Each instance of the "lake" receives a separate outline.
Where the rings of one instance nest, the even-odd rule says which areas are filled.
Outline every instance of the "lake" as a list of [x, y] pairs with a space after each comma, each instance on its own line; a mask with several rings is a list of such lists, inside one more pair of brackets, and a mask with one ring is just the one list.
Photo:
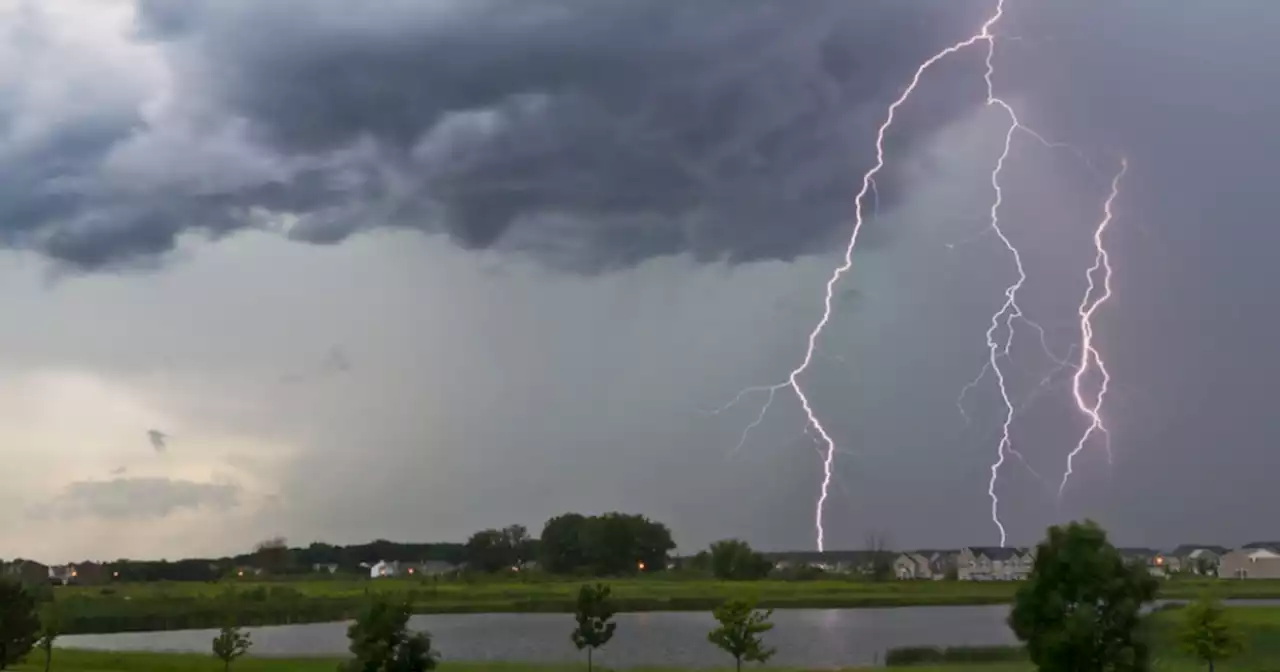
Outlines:
[[[766, 642], [779, 650], [772, 663], [785, 666], [824, 667], [873, 664], [882, 661], [887, 648], [915, 645], [999, 645], [1016, 643], [1004, 622], [1009, 608], [1005, 605], [947, 607], [908, 607], [876, 609], [780, 610], [773, 613], [774, 630], [766, 635]], [[509, 661], [552, 663], [579, 661], [583, 657], [569, 640], [574, 621], [570, 614], [466, 614], [413, 616], [411, 628], [431, 632], [434, 647], [447, 659], [471, 661]], [[700, 667], [723, 665], [731, 661], [705, 638], [716, 622], [707, 612], [653, 612], [620, 614], [615, 617], [618, 627], [613, 640], [595, 656], [601, 665], [621, 667], [652, 665]], [[254, 655], [283, 656], [339, 656], [347, 654], [346, 623], [329, 623], [251, 628]], [[215, 630], [186, 630], [165, 632], [67, 636], [58, 640], [59, 647], [124, 651], [209, 652]]]
[[[905, 646], [1009, 645], [1017, 643], [1005, 622], [1009, 605], [906, 607], [874, 609], [799, 609], [774, 611], [775, 629], [766, 635], [766, 643], [779, 649], [771, 665], [817, 668], [881, 664], [887, 649]], [[469, 661], [514, 661], [536, 663], [572, 662], [583, 658], [568, 638], [575, 622], [570, 614], [466, 614], [413, 616], [410, 627], [432, 633], [433, 645], [446, 659]], [[705, 639], [715, 620], [706, 612], [653, 612], [620, 614], [615, 617], [618, 627], [614, 638], [595, 658], [602, 665], [617, 667], [652, 665], [687, 667], [723, 666], [731, 661]], [[316, 624], [251, 628], [255, 656], [341, 656], [347, 654], [346, 623]], [[124, 651], [209, 652], [214, 629], [161, 632], [66, 636], [58, 640], [59, 647]], [[1280, 605], [1278, 600], [1246, 601], [1246, 605]]]

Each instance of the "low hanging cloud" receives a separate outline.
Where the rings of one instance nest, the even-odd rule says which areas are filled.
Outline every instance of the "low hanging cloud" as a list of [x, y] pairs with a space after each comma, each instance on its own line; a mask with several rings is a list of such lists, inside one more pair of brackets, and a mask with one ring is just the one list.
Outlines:
[[[412, 3], [384, 0], [363, 4], [357, 21], [340, 0], [138, 0], [133, 13], [117, 17], [119, 59], [99, 63], [35, 4], [4, 19], [11, 49], [39, 64], [0, 84], [0, 171], [0, 242], [38, 251], [70, 266], [92, 269], [144, 262], [173, 248], [180, 233], [198, 230], [215, 237], [248, 228], [275, 229], [303, 242], [334, 243], [364, 229], [396, 227], [446, 234], [463, 247], [521, 251], [556, 266], [591, 271], [627, 266], [655, 256], [684, 253], [708, 260], [786, 259], [822, 248], [849, 222], [860, 172], [869, 166], [875, 126], [920, 59], [973, 28], [978, 2], [727, 0], [434, 0]], [[903, 117], [911, 132], [893, 140], [899, 148], [959, 115], [976, 90], [970, 82], [938, 81]], [[41, 84], [78, 79], [94, 82], [91, 107], [73, 96], [36, 103]], [[891, 167], [877, 183], [886, 208], [901, 198]], [[40, 111], [39, 132], [18, 132]]]
[[167, 449], [167, 445], [168, 435], [161, 431], [152, 429], [147, 432], [149, 442], [154, 450], [159, 453], [164, 453]]
[[182, 510], [208, 509], [218, 511], [229, 511], [239, 504], [242, 491], [238, 485], [208, 483], [162, 478], [119, 478], [103, 481], [78, 481], [67, 485], [60, 494], [48, 504], [31, 511], [32, 517], [73, 518], [95, 518], [107, 520], [127, 520], [163, 518]]

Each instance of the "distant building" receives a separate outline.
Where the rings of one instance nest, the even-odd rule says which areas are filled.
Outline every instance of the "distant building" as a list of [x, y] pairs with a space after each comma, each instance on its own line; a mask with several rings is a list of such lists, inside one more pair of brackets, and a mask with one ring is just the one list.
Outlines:
[[1163, 577], [1168, 575], [1167, 561], [1164, 554], [1157, 550], [1148, 548], [1117, 548], [1126, 563], [1144, 566], [1152, 576]]
[[1029, 576], [1035, 559], [1035, 549], [1004, 547], [964, 547], [959, 554], [957, 564], [957, 578], [961, 580], [982, 581], [1001, 581], [1024, 580]]
[[315, 573], [324, 574], [336, 574], [339, 570], [339, 565], [336, 563], [314, 563], [311, 570]]
[[1197, 544], [1185, 544], [1177, 547], [1165, 555], [1165, 563], [1169, 572], [1182, 572], [1210, 576], [1216, 575], [1220, 558], [1231, 550], [1221, 546]]
[[396, 561], [389, 562], [385, 561], [379, 561], [370, 567], [370, 578], [389, 578], [399, 576], [401, 571], [400, 562]]
[[1218, 576], [1223, 579], [1280, 579], [1280, 542], [1256, 542], [1222, 555], [1218, 569]]
[[919, 550], [899, 554], [894, 561], [894, 573], [897, 578], [904, 580], [941, 580], [946, 578], [948, 574], [958, 569], [959, 552], [946, 550]]

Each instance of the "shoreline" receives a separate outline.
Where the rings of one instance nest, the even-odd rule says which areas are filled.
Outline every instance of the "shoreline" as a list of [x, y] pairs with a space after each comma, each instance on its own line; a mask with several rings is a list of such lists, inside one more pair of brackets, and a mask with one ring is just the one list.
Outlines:
[[[426, 581], [327, 581], [233, 582], [214, 584], [136, 584], [107, 587], [73, 587], [56, 590], [55, 607], [64, 621], [66, 634], [101, 634], [217, 628], [231, 618], [248, 627], [339, 622], [355, 618], [370, 596], [379, 595], [411, 601], [414, 615], [451, 614], [572, 613], [574, 605], [573, 594], [581, 583], [595, 579], [578, 581], [514, 583], [437, 583]], [[986, 606], [1012, 603], [1018, 584], [935, 582], [774, 581], [732, 582], [681, 580], [622, 579], [601, 581], [614, 587], [613, 603], [619, 613], [710, 611], [727, 599], [754, 599], [759, 607], [778, 609], [869, 609]], [[1280, 582], [1187, 581], [1163, 585], [1160, 599], [1188, 599], [1211, 587], [1222, 600], [1280, 600]]]

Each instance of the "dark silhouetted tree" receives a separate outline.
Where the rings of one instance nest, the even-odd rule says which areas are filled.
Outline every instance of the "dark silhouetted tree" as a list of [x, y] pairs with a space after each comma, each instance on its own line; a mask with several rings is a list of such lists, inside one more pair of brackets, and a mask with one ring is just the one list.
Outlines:
[[230, 624], [221, 628], [220, 632], [212, 641], [212, 651], [215, 656], [224, 663], [224, 671], [229, 670], [233, 662], [247, 653], [252, 645], [250, 636], [234, 624]]
[[1184, 651], [1192, 655], [1198, 660], [1208, 665], [1209, 672], [1214, 672], [1216, 662], [1227, 660], [1243, 650], [1245, 644], [1230, 620], [1226, 610], [1219, 601], [1210, 596], [1205, 595], [1185, 608], [1183, 620], [1179, 634], [1179, 644]]
[[569, 574], [579, 571], [587, 564], [582, 535], [586, 518], [577, 513], [567, 513], [550, 519], [544, 526], [540, 539], [540, 562], [543, 569], [548, 572], [558, 574]]
[[579, 591], [575, 611], [576, 626], [570, 637], [579, 650], [587, 649], [588, 671], [593, 669], [593, 651], [603, 646], [612, 638], [617, 625], [611, 620], [615, 613], [609, 601], [611, 589], [602, 583], [594, 586], [584, 584]]
[[45, 662], [44, 666], [45, 672], [49, 672], [51, 667], [52, 653], [56, 639], [62, 634], [61, 624], [57, 614], [50, 605], [42, 611], [39, 618], [40, 626], [38, 634], [37, 648], [44, 653]]
[[734, 657], [737, 670], [741, 670], [743, 661], [765, 663], [776, 653], [776, 649], [766, 648], [762, 640], [762, 634], [772, 629], [774, 625], [768, 620], [773, 610], [757, 611], [752, 603], [740, 600], [731, 600], [716, 608], [713, 613], [720, 625], [708, 634], [708, 640]]
[[1019, 640], [1025, 642], [1032, 661], [1043, 672], [1140, 672], [1148, 668], [1148, 648], [1137, 636], [1143, 605], [1155, 599], [1158, 583], [1143, 566], [1126, 563], [1102, 529], [1093, 521], [1049, 528], [1047, 538], [1039, 544], [1032, 571], [1026, 583], [1019, 588], [1008, 622]]
[[773, 565], [761, 554], [754, 551], [745, 541], [734, 539], [716, 541], [710, 546], [709, 553], [710, 570], [717, 579], [728, 580], [753, 580], [763, 578], [768, 575]]
[[0, 671], [23, 660], [31, 651], [38, 638], [41, 625], [36, 612], [36, 600], [20, 583], [0, 578]]
[[430, 636], [426, 633], [411, 633], [407, 626], [411, 613], [410, 605], [406, 603], [393, 603], [382, 597], [374, 600], [348, 629], [349, 648], [354, 658], [340, 668], [341, 672], [422, 672], [435, 669], [438, 655], [431, 648]]

